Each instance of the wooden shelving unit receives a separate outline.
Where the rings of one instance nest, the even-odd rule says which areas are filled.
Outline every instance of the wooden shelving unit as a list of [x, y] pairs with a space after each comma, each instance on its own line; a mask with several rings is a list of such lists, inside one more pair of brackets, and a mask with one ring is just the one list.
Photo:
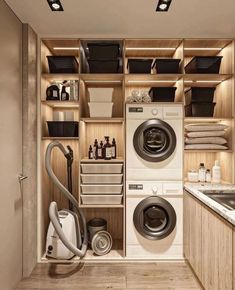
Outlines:
[[[109, 255], [107, 259], [121, 259], [125, 257], [125, 209], [126, 203], [125, 190], [125, 105], [127, 97], [131, 95], [133, 89], [148, 91], [152, 87], [164, 87], [173, 86], [177, 88], [175, 102], [185, 104], [185, 91], [191, 87], [216, 87], [215, 96], [216, 106], [214, 116], [210, 118], [184, 117], [184, 123], [221, 123], [229, 125], [226, 135], [228, 142], [229, 150], [184, 150], [184, 174], [186, 179], [188, 169], [197, 169], [200, 162], [204, 162], [207, 168], [211, 168], [216, 160], [220, 161], [224, 183], [234, 182], [234, 126], [235, 120], [234, 99], [234, 39], [116, 39], [123, 47], [121, 55], [123, 70], [116, 74], [92, 74], [87, 70], [86, 47], [88, 41], [100, 41], [97, 39], [89, 40], [69, 39], [43, 39], [41, 43], [41, 94], [40, 99], [41, 125], [41, 132], [39, 138], [41, 146], [40, 150], [41, 168], [41, 189], [39, 211], [41, 215], [40, 219], [39, 252], [43, 258], [45, 245], [45, 236], [48, 224], [48, 208], [51, 201], [56, 200], [60, 208], [67, 207], [67, 203], [50, 181], [45, 170], [44, 161], [46, 147], [52, 140], [57, 139], [65, 145], [69, 145], [74, 149], [75, 155], [73, 178], [74, 193], [85, 213], [87, 220], [96, 217], [104, 217], [108, 222], [109, 229], [116, 245]], [[119, 205], [82, 205], [80, 199], [80, 167], [81, 163], [123, 163], [123, 203]], [[150, 74], [129, 74], [127, 67], [128, 58], [181, 58], [179, 74], [157, 74], [154, 69]], [[49, 137], [45, 121], [52, 121], [53, 111], [70, 110], [74, 112], [75, 120], [79, 121], [79, 138], [57, 138]], [[88, 104], [89, 100], [89, 89], [97, 87], [113, 88], [113, 113], [112, 118], [96, 118], [90, 117]], [[45, 90], [52, 81], [58, 81], [69, 80], [77, 81], [79, 86], [79, 100], [62, 102], [52, 101], [46, 101]], [[87, 159], [89, 145], [93, 144], [95, 138], [101, 140], [106, 134], [117, 139], [118, 158], [110, 161], [104, 160], [91, 160]], [[184, 68], [193, 56], [217, 56], [223, 56], [220, 74], [186, 74]], [[79, 71], [75, 74], [49, 74], [46, 55], [72, 55], [77, 58], [79, 65]], [[55, 152], [52, 159], [54, 169], [60, 180], [66, 185], [66, 162], [59, 152]], [[75, 50], [53, 50], [54, 46], [61, 47], [75, 47]], [[89, 251], [86, 259], [101, 260], [103, 258], [93, 257]]]

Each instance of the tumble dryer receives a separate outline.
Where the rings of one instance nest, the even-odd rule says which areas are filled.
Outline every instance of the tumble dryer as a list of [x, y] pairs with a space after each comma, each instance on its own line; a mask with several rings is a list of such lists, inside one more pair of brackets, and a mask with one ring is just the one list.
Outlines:
[[137, 180], [141, 179], [146, 180], [183, 180], [183, 108], [181, 104], [152, 104], [128, 104], [126, 107], [126, 150], [127, 154], [126, 158], [127, 180]]

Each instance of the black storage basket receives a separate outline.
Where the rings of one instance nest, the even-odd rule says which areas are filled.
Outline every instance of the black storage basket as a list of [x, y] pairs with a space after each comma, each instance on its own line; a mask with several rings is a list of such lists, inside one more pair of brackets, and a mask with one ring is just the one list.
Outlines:
[[185, 101], [186, 105], [190, 104], [192, 101], [192, 103], [197, 102], [212, 103], [214, 98], [214, 93], [216, 89], [215, 87], [192, 87], [192, 88], [185, 92]]
[[129, 68], [129, 73], [142, 74], [150, 74], [151, 72], [151, 68], [153, 60], [154, 59], [128, 59], [127, 68], [128, 70]]
[[52, 137], [78, 137], [78, 122], [74, 121], [47, 121], [49, 136]]
[[154, 63], [153, 64], [152, 68], [156, 67], [155, 68], [157, 73], [179, 73], [179, 66], [181, 59], [171, 59], [168, 58], [164, 59], [156, 59]]
[[219, 73], [221, 64], [222, 56], [196, 56], [186, 65], [185, 70], [186, 73], [194, 73], [215, 74]]
[[78, 63], [75, 57], [73, 56], [47, 56], [49, 68], [50, 73], [78, 73]]
[[95, 59], [99, 60], [103, 59], [104, 60], [117, 59], [120, 55], [120, 45], [117, 43], [88, 43], [87, 46], [89, 50], [89, 56], [91, 59]]
[[185, 116], [188, 117], [213, 117], [214, 113], [214, 108], [216, 104], [217, 103], [198, 102], [200, 103], [192, 103], [186, 106], [185, 107]]
[[118, 73], [119, 71], [119, 59], [115, 60], [116, 59], [108, 60], [99, 60], [89, 59], [88, 61], [90, 73]]
[[152, 87], [149, 91], [149, 95], [151, 98], [153, 103], [154, 102], [174, 102], [175, 96], [175, 92], [177, 88], [175, 87]]

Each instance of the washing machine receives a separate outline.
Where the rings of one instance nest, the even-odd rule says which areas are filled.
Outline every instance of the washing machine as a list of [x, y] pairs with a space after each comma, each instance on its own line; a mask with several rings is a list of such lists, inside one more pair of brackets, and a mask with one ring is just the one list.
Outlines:
[[183, 106], [180, 104], [169, 104], [151, 103], [149, 104], [127, 104], [126, 106], [126, 179], [130, 181], [139, 180], [183, 180]]
[[127, 194], [126, 199], [126, 256], [130, 259], [179, 260], [183, 259], [183, 197], [183, 185], [181, 181], [175, 182], [142, 181], [134, 182], [128, 181], [126, 190]]

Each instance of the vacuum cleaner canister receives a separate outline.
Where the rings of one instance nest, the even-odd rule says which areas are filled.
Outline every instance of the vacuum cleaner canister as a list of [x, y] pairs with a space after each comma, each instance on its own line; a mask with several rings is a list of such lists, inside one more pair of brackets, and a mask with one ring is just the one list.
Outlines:
[[[80, 230], [78, 233], [78, 224], [79, 226], [77, 215], [72, 212], [68, 210], [63, 210], [59, 211], [59, 218], [63, 231], [70, 243], [79, 248], [80, 248], [81, 244], [81, 239]], [[55, 230], [54, 227], [51, 222], [50, 223], [47, 234], [46, 248], [47, 252], [46, 255], [49, 257], [57, 259], [70, 259], [74, 257], [74, 254], [63, 244]]]

